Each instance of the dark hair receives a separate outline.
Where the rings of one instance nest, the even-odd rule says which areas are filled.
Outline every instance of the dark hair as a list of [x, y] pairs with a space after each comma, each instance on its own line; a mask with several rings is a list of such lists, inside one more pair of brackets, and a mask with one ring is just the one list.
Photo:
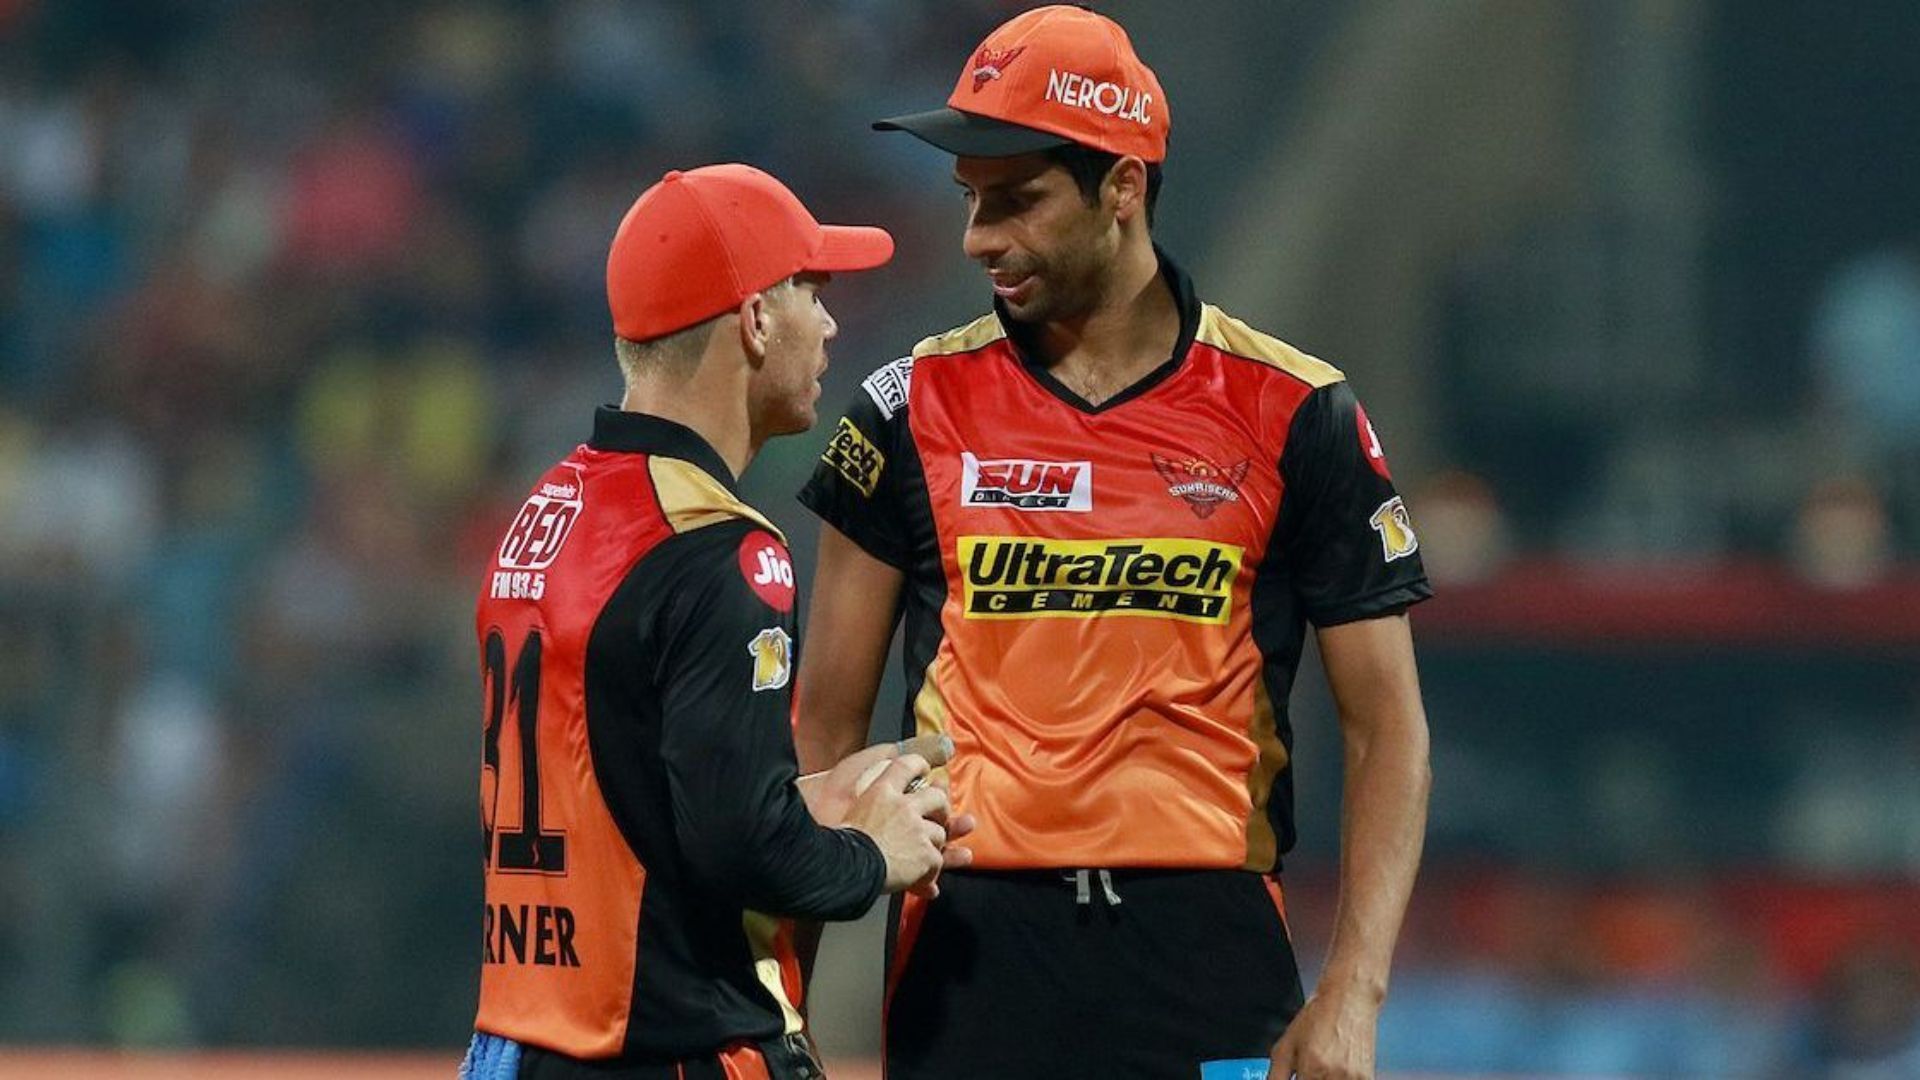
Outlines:
[[[1061, 166], [1069, 172], [1088, 205], [1097, 205], [1101, 185], [1112, 168], [1121, 159], [1118, 155], [1076, 144], [1069, 144], [1043, 151], [1048, 160]], [[1147, 222], [1150, 228], [1153, 224], [1156, 206], [1162, 182], [1162, 166], [1158, 163], [1146, 163], [1147, 190], [1146, 195]]]

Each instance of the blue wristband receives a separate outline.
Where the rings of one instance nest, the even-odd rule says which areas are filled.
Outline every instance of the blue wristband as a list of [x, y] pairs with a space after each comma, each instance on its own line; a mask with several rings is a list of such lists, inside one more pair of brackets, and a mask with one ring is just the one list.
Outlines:
[[1200, 1063], [1200, 1080], [1268, 1080], [1270, 1063], [1267, 1059], [1222, 1059]]

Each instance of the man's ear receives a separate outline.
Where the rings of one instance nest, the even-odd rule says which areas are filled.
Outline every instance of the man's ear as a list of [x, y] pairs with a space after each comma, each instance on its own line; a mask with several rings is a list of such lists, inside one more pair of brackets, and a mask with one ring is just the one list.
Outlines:
[[1105, 195], [1117, 220], [1125, 221], [1134, 216], [1146, 214], [1147, 168], [1142, 158], [1127, 154], [1116, 161], [1103, 181]]
[[742, 350], [756, 368], [765, 359], [772, 328], [764, 292], [754, 292], [744, 299], [738, 309], [738, 324]]

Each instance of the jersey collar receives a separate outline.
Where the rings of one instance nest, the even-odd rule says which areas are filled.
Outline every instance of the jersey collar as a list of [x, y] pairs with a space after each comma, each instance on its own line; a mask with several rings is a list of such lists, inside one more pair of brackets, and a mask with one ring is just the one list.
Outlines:
[[1007, 339], [1022, 365], [1041, 387], [1067, 404], [1083, 412], [1096, 413], [1111, 409], [1145, 393], [1177, 371], [1191, 350], [1200, 319], [1201, 306], [1189, 277], [1159, 245], [1155, 243], [1154, 250], [1161, 275], [1172, 293], [1180, 319], [1180, 331], [1170, 357], [1131, 385], [1097, 405], [1087, 401], [1055, 377], [1044, 363], [1037, 345], [1036, 327], [1014, 320], [998, 297], [994, 302], [996, 316], [1007, 334]]
[[588, 444], [592, 449], [613, 452], [649, 454], [688, 461], [714, 477], [732, 494], [738, 495], [737, 481], [717, 451], [697, 432], [679, 423], [646, 413], [627, 411], [611, 405], [602, 405], [595, 411], [593, 433]]

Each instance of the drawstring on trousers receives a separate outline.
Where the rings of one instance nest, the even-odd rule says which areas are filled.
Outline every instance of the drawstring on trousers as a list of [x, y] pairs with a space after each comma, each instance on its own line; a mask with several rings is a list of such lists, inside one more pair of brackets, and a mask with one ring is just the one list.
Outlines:
[[1121, 906], [1122, 900], [1114, 885], [1111, 871], [1107, 869], [1081, 869], [1062, 873], [1063, 879], [1072, 880], [1075, 885], [1076, 904], [1083, 906], [1090, 906], [1092, 901], [1092, 878], [1097, 874], [1105, 901], [1110, 906]]

